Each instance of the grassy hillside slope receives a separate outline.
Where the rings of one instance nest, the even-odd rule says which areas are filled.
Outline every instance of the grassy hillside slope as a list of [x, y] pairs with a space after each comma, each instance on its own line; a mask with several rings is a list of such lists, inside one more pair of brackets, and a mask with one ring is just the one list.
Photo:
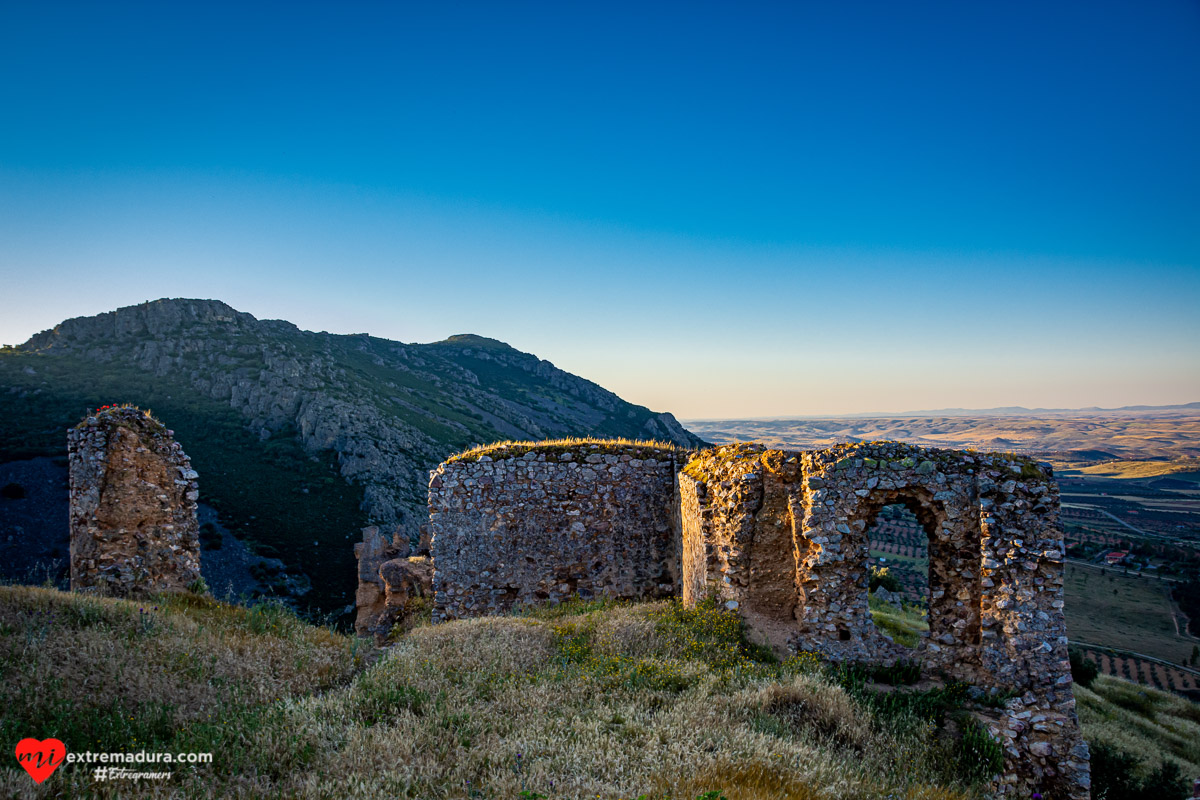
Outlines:
[[[298, 620], [280, 606], [233, 607], [188, 594], [145, 603], [91, 598], [41, 588], [0, 586], [0, 744], [9, 749], [24, 737], [60, 738], [70, 751], [212, 752], [212, 765], [175, 766], [169, 782], [96, 782], [85, 765], [64, 765], [39, 787], [9, 758], [0, 762], [0, 797], [191, 797], [650, 798], [756, 800], [771, 798], [895, 798], [939, 800], [982, 798], [1000, 753], [974, 722], [979, 712], [960, 685], [917, 689], [870, 682], [888, 678], [822, 667], [807, 655], [780, 663], [745, 639], [736, 615], [712, 607], [688, 611], [673, 603], [567, 605], [519, 616], [477, 619], [415, 628], [386, 651]], [[1103, 675], [1088, 689], [1075, 686], [1085, 733], [1100, 756], [1101, 779], [1153, 792], [1122, 795], [1170, 800], [1161, 787], [1164, 761], [1185, 776], [1200, 772], [1200, 705]]]
[[1127, 755], [1137, 763], [1132, 772], [1142, 779], [1149, 778], [1162, 763], [1174, 764], [1187, 781], [1200, 776], [1200, 705], [1173, 694], [1146, 687], [1115, 677], [1101, 675], [1088, 688], [1073, 686], [1080, 720], [1093, 751], [1093, 768], [1101, 761], [1100, 768], [1112, 767], [1113, 753]]
[[[177, 768], [169, 786], [180, 796], [501, 798], [656, 797], [692, 798], [718, 789], [731, 798], [834, 797], [966, 798], [979, 796], [982, 756], [996, 755], [978, 741], [957, 688], [876, 697], [861, 675], [827, 673], [806, 657], [781, 664], [744, 640], [737, 617], [715, 609], [684, 611], [675, 603], [560, 608], [540, 615], [472, 620], [414, 629], [376, 662], [351, 639], [301, 623], [275, 607], [241, 609], [190, 596], [144, 604], [85, 598], [46, 589], [0, 586], [0, 740], [8, 749], [25, 736], [62, 738], [69, 749], [213, 752], [212, 765]], [[83, 765], [66, 765], [38, 787], [9, 758], [0, 766], [0, 795], [29, 798], [55, 796], [152, 797], [165, 785], [96, 783]]]

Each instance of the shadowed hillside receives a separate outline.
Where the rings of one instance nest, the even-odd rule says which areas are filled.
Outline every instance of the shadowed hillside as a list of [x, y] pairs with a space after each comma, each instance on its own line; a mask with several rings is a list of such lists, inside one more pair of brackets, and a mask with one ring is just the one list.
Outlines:
[[450, 454], [475, 444], [502, 440], [594, 435], [664, 440], [691, 447], [701, 442], [668, 415], [631, 404], [602, 388], [495, 340], [468, 334], [421, 346], [367, 336], [306, 332], [285, 321], [259, 320], [215, 300], [159, 300], [91, 317], [71, 319], [17, 347], [0, 350], [0, 462], [37, 456], [65, 456], [65, 430], [92, 408], [125, 401], [151, 410], [173, 430], [200, 473], [201, 499], [217, 508], [225, 525], [311, 578], [314, 589], [305, 601], [323, 611], [339, 610], [351, 601], [354, 584], [353, 542], [364, 524], [373, 523], [415, 539], [423, 520], [428, 471]]

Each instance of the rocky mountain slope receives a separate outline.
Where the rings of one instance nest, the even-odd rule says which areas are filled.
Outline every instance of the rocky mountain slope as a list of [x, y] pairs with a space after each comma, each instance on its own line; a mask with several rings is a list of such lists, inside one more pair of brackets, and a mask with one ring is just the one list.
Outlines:
[[[407, 344], [361, 334], [337, 335], [304, 331], [285, 321], [261, 320], [214, 300], [166, 299], [64, 322], [16, 347], [0, 350], [0, 460], [65, 452], [65, 426], [77, 422], [88, 407], [127, 401], [150, 407], [172, 428], [201, 471], [201, 491], [234, 516], [245, 533], [276, 548], [287, 561], [289, 550], [299, 546], [320, 551], [293, 558], [307, 562], [344, 558], [324, 550], [336, 531], [344, 551], [351, 550], [345, 538], [367, 521], [415, 538], [423, 521], [428, 470], [455, 451], [480, 442], [585, 435], [660, 439], [691, 447], [702, 443], [671, 416], [628, 403], [597, 385], [496, 340], [465, 334], [432, 344]], [[347, 555], [346, 580], [353, 579], [353, 558]]]

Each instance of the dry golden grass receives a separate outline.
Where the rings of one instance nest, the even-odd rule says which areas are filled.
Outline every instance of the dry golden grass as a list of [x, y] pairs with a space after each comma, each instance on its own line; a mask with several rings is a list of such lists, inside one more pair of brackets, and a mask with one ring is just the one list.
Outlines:
[[520, 457], [530, 452], [545, 453], [556, 453], [584, 451], [606, 454], [626, 454], [632, 451], [641, 457], [666, 456], [681, 449], [672, 443], [653, 440], [634, 440], [623, 438], [608, 439], [589, 437], [535, 441], [523, 441], [509, 440], [478, 446], [456, 454], [446, 459], [447, 463], [458, 461], [474, 461], [485, 455], [495, 459]]
[[[134, 706], [156, 703], [170, 706], [176, 725], [208, 713], [218, 704], [230, 702], [267, 703], [291, 694], [308, 692], [347, 681], [354, 669], [354, 651], [363, 649], [355, 642], [324, 628], [308, 625], [278, 607], [260, 606], [253, 609], [225, 605], [196, 595], [177, 595], [139, 602], [70, 594], [36, 587], [0, 586], [0, 655], [8, 675], [20, 683], [26, 704], [50, 703], [74, 687], [103, 688], [105, 702]], [[10, 680], [0, 692], [6, 694], [16, 688]]]
[[[0, 795], [23, 797], [297, 797], [517, 798], [524, 791], [551, 798], [690, 798], [719, 789], [729, 800], [768, 798], [971, 798], [979, 790], [956, 783], [952, 765], [934, 763], [933, 729], [917, 718], [876, 719], [805, 658], [784, 666], [754, 660], [762, 653], [741, 641], [735, 616], [719, 611], [692, 613], [672, 603], [584, 607], [528, 616], [469, 620], [409, 631], [380, 661], [355, 676], [351, 643], [336, 634], [309, 627], [285, 615], [253, 621], [251, 611], [175, 598], [159, 608], [148, 630], [135, 603], [84, 598], [45, 590], [4, 588], [0, 592], [6, 687], [47, 680], [61, 658], [64, 685], [38, 684], [58, 698], [119, 697], [132, 702], [171, 702], [175, 718], [162, 730], [149, 724], [150, 750], [214, 752], [213, 765], [181, 770], [168, 782], [94, 783], [84, 767], [63, 767], [40, 787], [16, 768], [0, 768]], [[39, 699], [25, 724], [8, 735], [55, 736], [62, 718]], [[111, 751], [136, 749], [120, 728], [106, 731]], [[43, 639], [35, 614], [49, 608], [57, 614]], [[188, 661], [196, 652], [213, 663]], [[39, 671], [20, 666], [31, 658]]]
[[[510, 618], [470, 620], [415, 631], [354, 687], [290, 706], [299, 723], [319, 718], [339, 721], [319, 734], [318, 757], [309, 770], [346, 780], [349, 793], [362, 796], [396, 793], [425, 798], [516, 797], [523, 790], [557, 798], [612, 798], [667, 793], [679, 799], [718, 789], [730, 797], [862, 797], [864, 788], [908, 797], [911, 780], [900, 765], [892, 764], [896, 740], [888, 734], [873, 735], [861, 712], [842, 691], [815, 676], [793, 675], [780, 695], [780, 706], [789, 705], [798, 735], [778, 735], [762, 730], [765, 679], [746, 676], [728, 678], [697, 661], [679, 665], [680, 683], [640, 685], [633, 670], [614, 680], [603, 659], [610, 653], [667, 663], [674, 638], [647, 624], [651, 605], [605, 611], [591, 628], [587, 622], [571, 622], [571, 631], [589, 629], [600, 664], [572, 663], [569, 651], [555, 645], [564, 627], [562, 621]], [[817, 726], [807, 725], [798, 711], [798, 697], [820, 705], [824, 712]], [[820, 731], [827, 726], [853, 740], [847, 748]], [[335, 784], [313, 785], [311, 778], [304, 791], [323, 797]], [[362, 717], [363, 708], [375, 709], [381, 716]], [[636, 642], [633, 653], [622, 649], [625, 642]], [[942, 796], [967, 797], [962, 789]], [[300, 788], [284, 783], [284, 793]]]
[[1089, 465], [1077, 464], [1068, 464], [1058, 471], [1063, 476], [1085, 475], [1095, 477], [1105, 477], [1119, 479], [1133, 479], [1166, 476], [1178, 473], [1200, 473], [1200, 458], [1177, 458], [1170, 460], [1121, 460]]
[[1185, 776], [1200, 776], [1200, 705], [1181, 697], [1114, 677], [1102, 675], [1096, 678], [1089, 689], [1074, 685], [1078, 713], [1086, 737], [1090, 743], [1104, 742], [1139, 758], [1147, 768], [1154, 768], [1164, 758], [1179, 764]]
[[[262, 606], [251, 609], [229, 606], [196, 595], [173, 595], [139, 603], [21, 586], [0, 586], [0, 739], [6, 742], [27, 737], [62, 739], [70, 750], [117, 751], [160, 748], [187, 737], [188, 732], [255, 709], [265, 708], [288, 696], [316, 691], [347, 682], [361, 666], [366, 646], [329, 630], [305, 624], [280, 607]], [[0, 771], [0, 797], [16, 792], [30, 797], [31, 783], [21, 770]]]
[[811, 731], [823, 739], [828, 739], [861, 752], [872, 743], [872, 733], [869, 721], [860, 713], [846, 693], [835, 687], [800, 675], [788, 683], [772, 683], [760, 689], [757, 699], [759, 709], [775, 716], [791, 729], [797, 732]]

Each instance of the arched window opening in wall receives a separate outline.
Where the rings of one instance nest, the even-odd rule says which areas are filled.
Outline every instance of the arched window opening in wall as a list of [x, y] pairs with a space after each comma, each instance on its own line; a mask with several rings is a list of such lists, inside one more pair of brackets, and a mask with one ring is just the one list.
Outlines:
[[873, 622], [879, 630], [898, 644], [915, 649], [929, 630], [929, 535], [916, 515], [902, 502], [882, 507], [868, 524], [869, 550], [868, 572], [869, 576], [869, 605]]

